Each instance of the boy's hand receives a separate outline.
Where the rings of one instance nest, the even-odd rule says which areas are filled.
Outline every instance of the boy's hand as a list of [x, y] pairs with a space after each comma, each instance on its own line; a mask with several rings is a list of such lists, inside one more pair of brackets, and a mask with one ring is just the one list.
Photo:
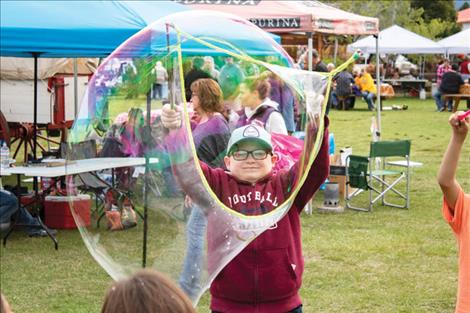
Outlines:
[[174, 109], [172, 109], [170, 104], [165, 104], [162, 109], [162, 114], [161, 119], [163, 126], [169, 129], [176, 129], [181, 127], [182, 116], [181, 115], [181, 108], [177, 106], [176, 105]]
[[449, 123], [451, 126], [453, 131], [453, 135], [457, 138], [463, 140], [466, 138], [469, 129], [470, 121], [470, 117], [467, 117], [462, 120], [459, 120], [458, 116], [464, 113], [465, 112], [460, 111], [451, 115], [449, 119]]
[[186, 194], [184, 201], [184, 206], [187, 208], [191, 208], [192, 206], [192, 199], [187, 195]]

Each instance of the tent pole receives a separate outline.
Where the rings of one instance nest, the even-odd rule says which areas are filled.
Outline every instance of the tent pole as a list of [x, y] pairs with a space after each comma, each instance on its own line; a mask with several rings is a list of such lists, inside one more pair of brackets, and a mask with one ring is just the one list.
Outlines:
[[38, 103], [38, 91], [37, 87], [38, 83], [38, 53], [34, 52], [33, 54], [32, 52], [34, 59], [34, 66], [33, 99], [33, 151], [33, 155], [35, 161], [37, 158], [37, 123], [38, 107], [37, 109]]
[[333, 62], [336, 67], [337, 60], [338, 46], [338, 40], [337, 36], [335, 36], [335, 40], [334, 53], [334, 60]]
[[[147, 248], [148, 226], [148, 206], [149, 184], [149, 177], [150, 173], [149, 162], [149, 158], [148, 154], [145, 154], [145, 163], [144, 186], [144, 203], [143, 234], [142, 267], [145, 268], [147, 261]], [[151, 132], [151, 99], [152, 85], [150, 85], [150, 89], [147, 93], [146, 110], [147, 108], [146, 117], [146, 127], [149, 135]]]
[[308, 71], [312, 71], [313, 67], [312, 65], [312, 61], [313, 43], [313, 33], [311, 32], [307, 32], [308, 42]]
[[379, 36], [378, 34], [373, 36], [376, 38], [376, 71], [377, 91], [377, 123], [378, 133], [377, 135], [380, 141], [381, 135], [381, 88], [380, 67], [380, 63], [379, 40]]
[[74, 78], [74, 117], [77, 118], [78, 112], [78, 62], [77, 58], [73, 58], [73, 62]]

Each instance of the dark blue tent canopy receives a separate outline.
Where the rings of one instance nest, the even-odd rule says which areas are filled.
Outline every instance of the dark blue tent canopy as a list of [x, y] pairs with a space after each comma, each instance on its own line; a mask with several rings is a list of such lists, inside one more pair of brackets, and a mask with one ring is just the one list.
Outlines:
[[[0, 1], [0, 56], [31, 57], [34, 52], [41, 57], [102, 57], [108, 55], [127, 39], [154, 21], [169, 14], [188, 10], [188, 7], [169, 1]], [[228, 39], [235, 34], [226, 29]], [[275, 40], [279, 42], [279, 37], [274, 35]], [[256, 51], [259, 55], [263, 51]]]

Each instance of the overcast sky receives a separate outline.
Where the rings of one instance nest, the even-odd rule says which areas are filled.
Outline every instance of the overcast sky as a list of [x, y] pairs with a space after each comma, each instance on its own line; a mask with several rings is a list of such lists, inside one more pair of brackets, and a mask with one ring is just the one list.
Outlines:
[[457, 10], [466, 2], [470, 4], [469, 1], [470, 0], [454, 0], [455, 4], [455, 9]]

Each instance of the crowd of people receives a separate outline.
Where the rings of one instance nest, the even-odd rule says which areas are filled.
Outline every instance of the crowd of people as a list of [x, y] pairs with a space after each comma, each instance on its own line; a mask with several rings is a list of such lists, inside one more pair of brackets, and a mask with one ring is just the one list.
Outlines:
[[213, 57], [208, 56], [204, 57], [194, 57], [191, 61], [191, 67], [184, 75], [186, 101], [190, 102], [192, 93], [191, 88], [192, 83], [199, 79], [212, 79], [219, 85], [223, 102], [224, 112], [220, 112], [228, 119], [231, 129], [242, 123], [241, 118], [244, 122], [257, 120], [267, 125], [268, 130], [272, 129], [276, 132], [284, 134], [291, 134], [298, 129], [299, 117], [295, 115], [296, 109], [296, 104], [293, 92], [281, 79], [271, 72], [260, 73], [259, 67], [255, 64], [246, 64], [237, 62], [231, 57], [226, 57], [222, 66], [217, 70]]

